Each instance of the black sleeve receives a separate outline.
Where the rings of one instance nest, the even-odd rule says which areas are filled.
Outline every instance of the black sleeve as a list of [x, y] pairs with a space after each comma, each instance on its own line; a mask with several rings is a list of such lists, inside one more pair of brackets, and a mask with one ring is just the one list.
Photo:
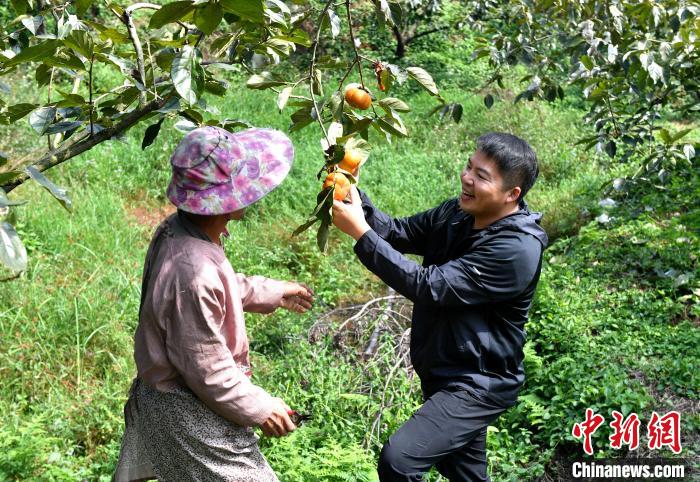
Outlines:
[[505, 233], [485, 242], [463, 256], [441, 265], [421, 266], [403, 256], [371, 229], [356, 242], [354, 249], [361, 262], [388, 285], [413, 302], [444, 306], [473, 305], [508, 300], [524, 291], [537, 273], [542, 247], [534, 237], [517, 233]]
[[409, 217], [401, 218], [392, 218], [374, 206], [366, 193], [359, 191], [366, 220], [372, 229], [393, 248], [401, 253], [409, 253], [424, 256], [429, 232], [441, 210], [442, 205], [424, 212], [419, 213]]

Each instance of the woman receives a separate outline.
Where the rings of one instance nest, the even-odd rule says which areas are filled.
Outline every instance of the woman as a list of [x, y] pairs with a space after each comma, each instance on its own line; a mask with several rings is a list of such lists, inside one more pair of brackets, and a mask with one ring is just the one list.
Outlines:
[[252, 383], [243, 311], [269, 313], [280, 307], [301, 313], [311, 307], [313, 292], [304, 285], [235, 273], [224, 253], [220, 237], [228, 236], [227, 221], [241, 219], [246, 208], [276, 188], [290, 172], [294, 147], [283, 133], [268, 129], [250, 129], [233, 134], [217, 127], [204, 127], [192, 131], [180, 142], [171, 158], [173, 175], [166, 195], [179, 210], [159, 226], [148, 249], [144, 269], [138, 328], [135, 335], [135, 358], [138, 374], [131, 387], [125, 410], [126, 427], [114, 480], [120, 482], [157, 478], [164, 481], [277, 481], [276, 476], [259, 450], [253, 427], [258, 425], [266, 436], [282, 436], [294, 430], [287, 404]]

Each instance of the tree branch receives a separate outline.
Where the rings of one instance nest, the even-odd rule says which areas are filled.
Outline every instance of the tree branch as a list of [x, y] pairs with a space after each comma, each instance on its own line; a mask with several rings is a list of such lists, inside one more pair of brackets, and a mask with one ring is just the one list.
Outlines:
[[350, 34], [352, 46], [354, 50], [355, 58], [358, 66], [358, 70], [361, 84], [364, 90], [365, 86], [363, 76], [362, 67], [359, 54], [355, 40], [352, 24], [352, 21], [350, 9], [350, 1], [346, 0], [345, 4], [347, 16], [349, 32]]
[[326, 140], [330, 144], [327, 132], [321, 118], [321, 114], [318, 109], [318, 106], [314, 92], [314, 76], [316, 64], [316, 57], [318, 44], [320, 40], [321, 27], [324, 15], [326, 15], [328, 10], [333, 3], [333, 0], [329, 0], [325, 5], [319, 17], [318, 25], [319, 25], [313, 47], [309, 76], [310, 86], [309, 88], [314, 110], [319, 124]]
[[408, 44], [419, 38], [430, 34], [449, 29], [453, 28], [452, 24], [447, 26], [437, 27], [418, 33], [413, 35], [406, 38], [405, 43]]
[[[96, 145], [105, 141], [125, 131], [137, 123], [143, 118], [154, 111], [163, 107], [171, 97], [166, 97], [159, 100], [155, 100], [140, 108], [135, 109], [124, 116], [119, 123], [112, 127], [103, 130], [93, 135], [90, 131], [83, 137], [68, 145], [48, 153], [31, 165], [41, 172], [56, 166], [90, 149]], [[26, 174], [22, 174], [17, 178], [1, 187], [8, 193], [23, 183], [30, 177]]]
[[132, 13], [137, 10], [146, 8], [158, 10], [161, 6], [148, 3], [137, 3], [126, 8], [120, 19], [125, 23], [131, 40], [135, 49], [141, 84], [143, 89], [139, 94], [140, 105], [144, 105], [146, 101], [146, 79], [144, 57], [142, 46], [134, 23], [132, 17]]

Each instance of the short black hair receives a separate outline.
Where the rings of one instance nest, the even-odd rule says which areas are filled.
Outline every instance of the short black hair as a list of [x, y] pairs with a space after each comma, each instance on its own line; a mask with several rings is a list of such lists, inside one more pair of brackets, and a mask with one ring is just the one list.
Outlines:
[[535, 183], [539, 173], [538, 163], [535, 152], [526, 141], [512, 134], [496, 132], [492, 132], [480, 136], [476, 142], [477, 149], [495, 162], [503, 179], [503, 186], [506, 191], [518, 186], [522, 189], [518, 202], [522, 199]]

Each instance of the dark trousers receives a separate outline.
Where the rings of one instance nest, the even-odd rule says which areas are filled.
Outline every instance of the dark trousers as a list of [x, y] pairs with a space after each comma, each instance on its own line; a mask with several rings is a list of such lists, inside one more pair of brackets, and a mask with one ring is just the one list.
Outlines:
[[476, 399], [466, 391], [459, 389], [445, 389], [430, 396], [424, 403], [398, 431], [392, 435], [382, 449], [378, 466], [379, 477], [381, 482], [423, 481], [422, 474], [427, 473], [433, 465], [437, 470], [451, 482], [489, 481], [486, 468], [486, 440], [487, 428], [505, 409], [499, 406]]

